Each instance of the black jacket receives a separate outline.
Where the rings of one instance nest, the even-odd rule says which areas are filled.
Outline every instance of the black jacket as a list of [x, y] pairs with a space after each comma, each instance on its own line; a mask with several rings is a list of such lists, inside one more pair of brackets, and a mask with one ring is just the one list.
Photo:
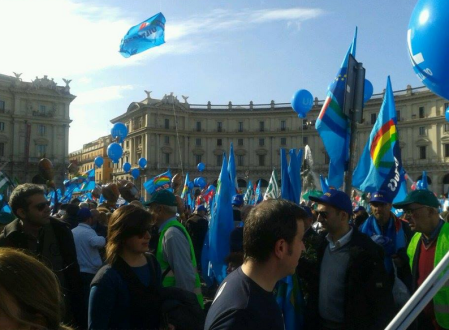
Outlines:
[[[376, 330], [384, 329], [393, 318], [395, 310], [391, 283], [384, 267], [382, 248], [375, 243], [367, 236], [354, 229], [350, 242], [350, 256], [345, 281], [345, 330]], [[307, 308], [307, 319], [316, 321], [306, 325], [308, 329], [319, 329], [318, 317], [319, 279], [320, 269], [325, 250], [329, 243], [324, 239], [317, 252], [318, 263], [311, 263], [301, 259], [297, 271], [298, 275], [310, 283], [310, 294], [315, 295], [315, 299], [310, 299]]]
[[[82, 285], [74, 240], [72, 233], [65, 223], [54, 218], [50, 218], [50, 222], [53, 228], [60, 249], [60, 253], [63, 260], [63, 272], [68, 288], [62, 288], [62, 292], [70, 297], [66, 297], [70, 300], [71, 310], [77, 326], [84, 327], [87, 325], [87, 316], [83, 315], [81, 294], [82, 290]], [[28, 245], [27, 238], [22, 231], [19, 218], [15, 220], [6, 226], [0, 234], [0, 247], [7, 247], [28, 250]], [[36, 257], [40, 259], [43, 246], [42, 240], [39, 240]]]

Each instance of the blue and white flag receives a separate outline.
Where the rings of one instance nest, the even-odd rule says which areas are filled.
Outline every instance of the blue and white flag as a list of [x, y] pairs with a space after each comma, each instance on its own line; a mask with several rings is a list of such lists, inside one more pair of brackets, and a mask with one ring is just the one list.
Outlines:
[[162, 44], [165, 43], [165, 25], [166, 19], [162, 13], [158, 13], [152, 17], [131, 28], [121, 41], [119, 53], [126, 58]]

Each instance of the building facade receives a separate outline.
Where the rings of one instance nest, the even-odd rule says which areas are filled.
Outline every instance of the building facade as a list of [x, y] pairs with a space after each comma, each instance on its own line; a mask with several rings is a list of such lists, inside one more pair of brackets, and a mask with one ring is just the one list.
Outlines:
[[0, 163], [3, 171], [12, 178], [17, 178], [20, 183], [31, 182], [32, 178], [38, 173], [38, 163], [41, 158], [49, 158], [54, 165], [54, 180], [57, 185], [62, 185], [68, 163], [68, 147], [70, 116], [70, 104], [77, 97], [70, 93], [69, 80], [65, 80], [65, 86], [58, 86], [53, 79], [48, 79], [46, 75], [42, 78], [37, 78], [31, 82], [25, 82], [20, 78], [21, 74], [14, 73], [14, 77], [0, 74]]
[[[311, 149], [314, 160], [314, 171], [318, 174], [327, 175], [329, 159], [319, 136], [314, 126], [322, 106], [323, 102], [316, 99], [312, 109], [304, 120], [298, 118], [289, 103], [276, 104], [273, 100], [270, 104], [260, 105], [235, 105], [231, 104], [214, 106], [210, 104], [200, 105], [189, 104], [186, 96], [183, 103], [172, 94], [166, 95], [160, 100], [152, 98], [147, 91], [147, 98], [140, 102], [132, 102], [124, 114], [111, 120], [112, 123], [123, 122], [128, 128], [129, 133], [123, 144], [124, 154], [119, 163], [114, 165], [114, 179], [132, 179], [130, 175], [122, 170], [123, 163], [128, 162], [135, 166], [140, 157], [145, 157], [148, 162], [147, 168], [141, 171], [140, 178], [134, 182], [142, 187], [142, 183], [170, 167], [173, 174], [177, 172], [190, 173], [190, 179], [200, 176], [205, 177], [210, 183], [216, 180], [221, 168], [223, 152], [229, 153], [230, 142], [234, 147], [239, 187], [245, 188], [250, 179], [254, 185], [260, 178], [265, 186], [273, 168], [280, 169], [280, 148], [303, 148], [307, 144]], [[404, 168], [413, 181], [420, 179], [422, 171], [426, 170], [431, 189], [440, 194], [447, 191], [449, 186], [449, 124], [445, 119], [445, 110], [449, 105], [447, 101], [437, 96], [424, 87], [413, 89], [409, 85], [405, 90], [395, 91], [399, 136]], [[383, 95], [379, 93], [366, 103], [364, 110], [364, 122], [357, 127], [357, 140], [354, 158], [359, 158], [367, 141], [380, 109]], [[195, 166], [202, 161], [206, 166], [206, 170], [200, 174]]]
[[[90, 170], [95, 168], [95, 181], [100, 184], [104, 184], [113, 180], [112, 173], [113, 172], [111, 160], [107, 157], [107, 149], [108, 145], [113, 141], [110, 135], [99, 138], [96, 140], [83, 145], [83, 148], [69, 154], [69, 162], [73, 163], [79, 167], [79, 172], [83, 173]], [[99, 168], [95, 166], [94, 161], [97, 156], [103, 157], [103, 165]]]

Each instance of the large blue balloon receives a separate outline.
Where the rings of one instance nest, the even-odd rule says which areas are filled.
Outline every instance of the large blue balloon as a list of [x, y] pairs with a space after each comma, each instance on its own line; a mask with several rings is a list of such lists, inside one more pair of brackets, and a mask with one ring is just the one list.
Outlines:
[[445, 112], [445, 117], [448, 122], [449, 120], [449, 107], [448, 107]]
[[205, 164], [201, 162], [197, 165], [197, 168], [200, 173], [201, 172], [205, 170]]
[[419, 79], [432, 91], [442, 97], [449, 99], [449, 67], [448, 63], [449, 55], [449, 1], [441, 0], [420, 0], [415, 7], [410, 18], [407, 34], [408, 49], [413, 68]]
[[367, 79], [365, 79], [364, 86], [364, 103], [366, 102], [372, 97], [373, 93], [373, 86], [371, 82]]
[[202, 189], [205, 187], [207, 182], [206, 181], [203, 177], [199, 177], [197, 182], [199, 187]]
[[188, 184], [188, 189], [191, 190], [194, 188], [194, 183], [191, 181], [189, 181]]
[[118, 138], [118, 139], [121, 144], [128, 134], [127, 126], [120, 122], [116, 123], [115, 123], [111, 130], [111, 134], [113, 138]]
[[97, 167], [101, 167], [103, 165], [104, 161], [103, 157], [99, 156], [95, 158], [94, 161], [94, 162]]
[[124, 172], [128, 173], [131, 169], [131, 164], [127, 162], [126, 161], [123, 165], [123, 167], [122, 167]]
[[200, 178], [196, 178], [193, 180], [194, 186], [195, 187], [199, 187], [198, 180]]
[[131, 171], [131, 175], [132, 175], [134, 179], [137, 179], [138, 178], [140, 174], [140, 170], [137, 168], [133, 168]]
[[120, 144], [114, 142], [109, 145], [107, 151], [108, 156], [113, 162], [114, 163], [118, 163], [118, 160], [122, 157], [123, 151], [123, 150]]
[[305, 116], [309, 112], [313, 105], [313, 97], [312, 95], [309, 91], [301, 89], [303, 90], [298, 90], [293, 96], [291, 102], [292, 107], [296, 113], [297, 112], [299, 116], [300, 115]]
[[147, 164], [147, 160], [146, 159], [142, 157], [142, 159], [141, 157], [138, 161], [138, 165], [139, 163], [140, 168], [144, 169], [145, 168]]

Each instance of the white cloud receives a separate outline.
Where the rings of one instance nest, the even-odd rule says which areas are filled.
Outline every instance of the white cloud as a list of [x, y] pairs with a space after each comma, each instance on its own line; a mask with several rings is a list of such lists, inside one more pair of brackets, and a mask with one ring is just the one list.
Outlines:
[[102, 103], [106, 102], [120, 99], [124, 98], [123, 91], [132, 90], [134, 86], [128, 85], [117, 85], [113, 86], [102, 87], [84, 92], [78, 93], [77, 97], [72, 103], [71, 107], [76, 108], [82, 106], [89, 105], [97, 103]]

